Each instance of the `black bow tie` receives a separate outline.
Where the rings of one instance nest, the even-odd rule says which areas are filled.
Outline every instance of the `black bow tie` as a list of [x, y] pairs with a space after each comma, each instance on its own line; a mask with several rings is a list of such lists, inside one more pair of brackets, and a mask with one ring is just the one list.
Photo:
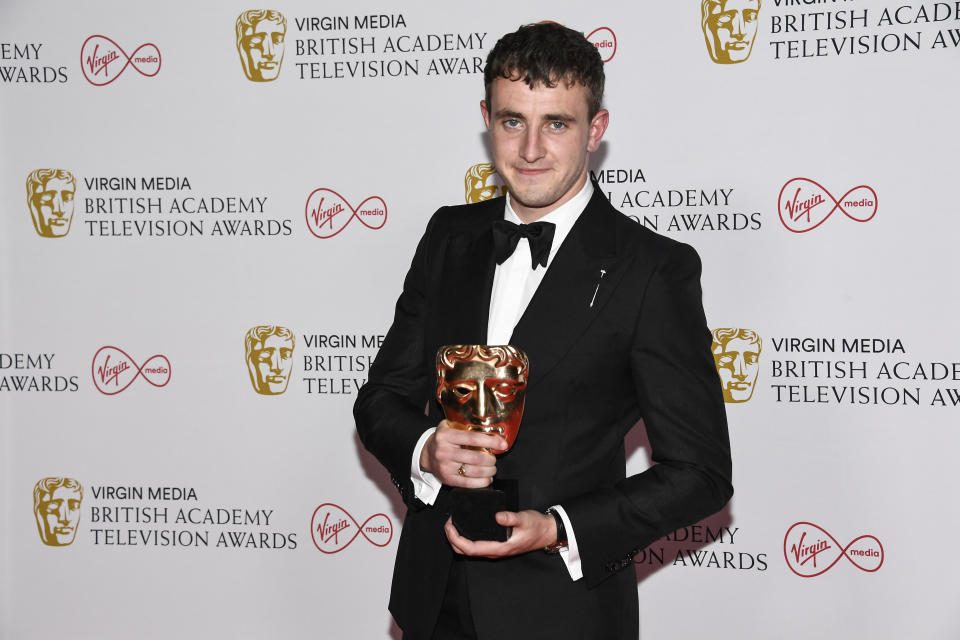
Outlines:
[[532, 260], [531, 268], [535, 268], [539, 264], [546, 268], [548, 259], [555, 230], [555, 224], [548, 222], [537, 222], [530, 224], [517, 224], [504, 220], [495, 220], [493, 226], [495, 259], [498, 265], [502, 263], [514, 253], [520, 238], [528, 238]]

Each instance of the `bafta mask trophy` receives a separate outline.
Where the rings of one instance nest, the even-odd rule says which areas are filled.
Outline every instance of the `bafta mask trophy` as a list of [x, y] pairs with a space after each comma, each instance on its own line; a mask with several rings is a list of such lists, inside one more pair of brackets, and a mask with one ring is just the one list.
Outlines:
[[[523, 412], [529, 369], [528, 358], [523, 351], [513, 346], [452, 345], [439, 348], [437, 356], [437, 397], [444, 410], [445, 416], [454, 428], [503, 436], [507, 443], [507, 450], [487, 449], [494, 454], [505, 453], [514, 444]], [[518, 493], [516, 480], [495, 479], [490, 487], [482, 489], [455, 488], [452, 493], [453, 501], [452, 520], [460, 534], [469, 539], [505, 541], [512, 532], [495, 521], [497, 511], [518, 510]]]

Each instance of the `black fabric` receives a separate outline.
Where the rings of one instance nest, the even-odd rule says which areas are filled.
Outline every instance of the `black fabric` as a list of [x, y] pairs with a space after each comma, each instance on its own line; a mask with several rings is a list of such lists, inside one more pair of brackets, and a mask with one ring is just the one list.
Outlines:
[[465, 561], [457, 556], [451, 564], [447, 586], [436, 627], [430, 640], [478, 640], [472, 616], [467, 583]]

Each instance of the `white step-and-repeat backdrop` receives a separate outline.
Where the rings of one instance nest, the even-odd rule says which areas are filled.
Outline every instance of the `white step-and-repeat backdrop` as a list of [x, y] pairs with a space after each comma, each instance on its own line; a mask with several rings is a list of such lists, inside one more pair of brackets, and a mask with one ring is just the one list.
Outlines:
[[[727, 401], [737, 493], [726, 511], [655, 543], [635, 559], [643, 638], [960, 638], [960, 584], [952, 545], [960, 523], [956, 456], [960, 447], [960, 342], [957, 338], [957, 123], [960, 2], [730, 0], [618, 3], [311, 2], [292, 0], [259, 9], [237, 2], [5, 1], [0, 8], [0, 549], [0, 637], [12, 640], [63, 638], [398, 638], [385, 606], [402, 507], [384, 471], [358, 444], [350, 409], [384, 333], [416, 242], [436, 207], [498, 193], [479, 112], [485, 56], [499, 36], [525, 22], [553, 19], [584, 31], [605, 57], [611, 125], [591, 172], [611, 201], [638, 223], [695, 246], [704, 260], [704, 301]], [[630, 441], [634, 471], [647, 463], [641, 434]]]

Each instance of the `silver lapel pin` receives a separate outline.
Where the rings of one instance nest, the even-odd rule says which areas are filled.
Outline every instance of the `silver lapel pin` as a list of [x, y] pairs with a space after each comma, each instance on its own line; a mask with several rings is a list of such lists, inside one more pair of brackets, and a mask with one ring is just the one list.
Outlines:
[[600, 278], [596, 286], [593, 296], [589, 305], [592, 309], [599, 289], [600, 283], [605, 275], [606, 270], [602, 269], [600, 271]]

